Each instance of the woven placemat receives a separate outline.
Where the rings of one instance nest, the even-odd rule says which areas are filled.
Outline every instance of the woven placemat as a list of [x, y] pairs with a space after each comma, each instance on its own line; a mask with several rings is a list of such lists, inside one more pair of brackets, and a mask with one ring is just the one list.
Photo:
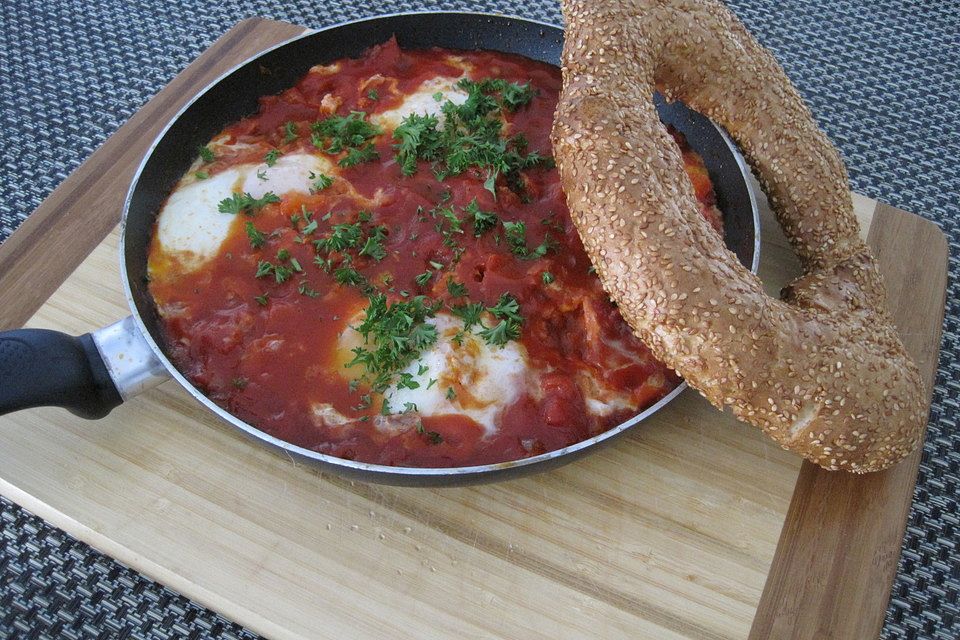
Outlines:
[[[950, 273], [941, 361], [916, 495], [882, 637], [952, 639], [960, 637], [960, 565], [957, 494], [960, 477], [960, 289], [960, 205], [960, 35], [960, 2], [950, 1], [733, 0], [730, 5], [753, 32], [777, 56], [846, 160], [853, 190], [929, 218], [941, 225], [950, 240]], [[281, 7], [267, 0], [129, 2], [124, 0], [26, 2], [1, 0], [0, 33], [0, 240], [4, 239], [73, 170], [145, 102], [221, 34], [242, 18], [259, 15], [317, 27], [374, 14], [408, 10], [467, 9], [507, 13], [559, 23], [559, 12], [554, 2], [382, 2], [368, 7], [330, 0], [286, 0]], [[251, 638], [256, 636], [120, 565], [0, 497], [0, 637], [51, 638]]]

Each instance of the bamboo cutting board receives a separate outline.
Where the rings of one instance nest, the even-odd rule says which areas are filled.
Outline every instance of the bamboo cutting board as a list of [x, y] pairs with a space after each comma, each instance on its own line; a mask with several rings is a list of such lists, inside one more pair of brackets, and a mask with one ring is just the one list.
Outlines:
[[[0, 418], [0, 492], [87, 543], [262, 634], [274, 637], [337, 638], [866, 638], [878, 636], [896, 567], [920, 453], [887, 472], [860, 477], [824, 472], [795, 458], [689, 392], [611, 446], [556, 471], [493, 485], [453, 489], [415, 489], [365, 485], [330, 476], [258, 447], [214, 419], [174, 383], [168, 382], [120, 407], [104, 420], [87, 423], [59, 409], [28, 410]], [[0, 327], [43, 326], [81, 334], [127, 315], [118, 272], [116, 223], [133, 171], [156, 133], [194, 92], [247, 56], [302, 32], [299, 26], [254, 19], [238, 24], [154, 98], [57, 190], [0, 249]], [[882, 263], [900, 332], [931, 385], [935, 372], [946, 283], [947, 242], [935, 224], [856, 195], [855, 208]], [[771, 292], [796, 275], [796, 264], [765, 208], [761, 276]]]

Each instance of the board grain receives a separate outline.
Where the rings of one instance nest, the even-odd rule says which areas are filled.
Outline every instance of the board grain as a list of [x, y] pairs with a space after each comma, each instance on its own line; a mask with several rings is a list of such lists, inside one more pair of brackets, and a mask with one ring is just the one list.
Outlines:
[[[212, 417], [174, 383], [166, 383], [119, 407], [105, 420], [87, 423], [57, 408], [28, 410], [0, 418], [0, 492], [71, 534], [268, 637], [525, 638], [856, 638], [876, 636], [882, 622], [916, 474], [917, 458], [867, 479], [820, 472], [773, 445], [756, 430], [736, 422], [689, 392], [608, 448], [557, 471], [493, 485], [453, 489], [413, 489], [365, 485], [330, 476], [258, 447]], [[81, 334], [128, 314], [119, 281], [116, 224], [127, 186], [152, 137], [192, 94], [226, 69], [269, 45], [300, 34], [302, 27], [252, 19], [236, 26], [154, 98], [62, 185], [0, 249], [0, 327], [45, 326]], [[938, 229], [914, 216], [854, 195], [855, 210], [878, 253], [891, 290], [891, 308], [909, 348], [932, 381], [943, 309], [946, 245]], [[765, 208], [761, 277], [773, 293], [797, 273], [797, 264]]]

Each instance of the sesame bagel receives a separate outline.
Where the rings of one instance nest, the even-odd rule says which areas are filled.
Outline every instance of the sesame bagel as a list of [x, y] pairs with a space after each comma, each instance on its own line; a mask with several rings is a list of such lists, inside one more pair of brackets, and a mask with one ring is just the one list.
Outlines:
[[[923, 381], [895, 330], [886, 309], [884, 285], [871, 249], [861, 240], [842, 161], [771, 54], [762, 48], [724, 5], [710, 0], [562, 1], [567, 36], [563, 54], [563, 85], [553, 130], [553, 148], [573, 220], [604, 285], [635, 333], [666, 363], [717, 407], [728, 407], [739, 419], [757, 426], [784, 447], [827, 469], [866, 473], [886, 468], [915, 449], [925, 426]], [[657, 89], [669, 99], [679, 99], [724, 126], [739, 145], [758, 176], [779, 221], [803, 265], [804, 274], [784, 289], [782, 301], [766, 296], [758, 278], [741, 265], [701, 215], [680, 154], [658, 117], [651, 98]]]

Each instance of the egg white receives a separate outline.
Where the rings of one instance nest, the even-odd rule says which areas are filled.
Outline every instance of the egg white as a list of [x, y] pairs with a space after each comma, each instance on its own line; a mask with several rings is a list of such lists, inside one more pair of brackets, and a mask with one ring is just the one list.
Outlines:
[[[406, 96], [401, 104], [393, 109], [376, 114], [371, 115], [370, 120], [376, 124], [387, 130], [393, 130], [400, 125], [404, 118], [412, 114], [437, 116], [442, 121], [441, 105], [448, 100], [459, 105], [466, 101], [468, 94], [456, 85], [460, 78], [436, 77], [425, 81], [413, 92]], [[435, 97], [437, 93], [442, 94], [439, 101]]]
[[[461, 345], [450, 339], [464, 328], [462, 321], [454, 316], [441, 312], [426, 321], [436, 327], [438, 340], [396, 377], [408, 374], [416, 384], [417, 388], [399, 387], [394, 383], [383, 394], [391, 411], [397, 415], [414, 405], [416, 416], [436, 416], [450, 414], [465, 414], [483, 427], [487, 436], [495, 435], [498, 429], [497, 419], [503, 408], [512, 404], [531, 377], [532, 369], [525, 347], [520, 343], [512, 341], [501, 347], [487, 345], [483, 339], [470, 332], [463, 332]], [[346, 362], [352, 357], [351, 349], [363, 344], [362, 337], [353, 328], [347, 328], [339, 338], [338, 349]], [[469, 390], [469, 398], [456, 396], [448, 397], [448, 390], [453, 382], [463, 386]], [[339, 367], [343, 375], [348, 377], [357, 373], [354, 369]], [[362, 321], [362, 316], [357, 316], [348, 324], [352, 327]]]
[[303, 153], [280, 156], [272, 167], [262, 164], [247, 164], [231, 167], [207, 179], [200, 180], [192, 173], [183, 179], [168, 199], [158, 216], [157, 239], [162, 251], [176, 255], [183, 268], [188, 271], [196, 270], [217, 254], [237, 216], [219, 212], [218, 207], [220, 202], [235, 193], [248, 193], [256, 199], [271, 191], [279, 196], [291, 193], [308, 193], [312, 184], [310, 173], [334, 176], [336, 168], [326, 157]]

